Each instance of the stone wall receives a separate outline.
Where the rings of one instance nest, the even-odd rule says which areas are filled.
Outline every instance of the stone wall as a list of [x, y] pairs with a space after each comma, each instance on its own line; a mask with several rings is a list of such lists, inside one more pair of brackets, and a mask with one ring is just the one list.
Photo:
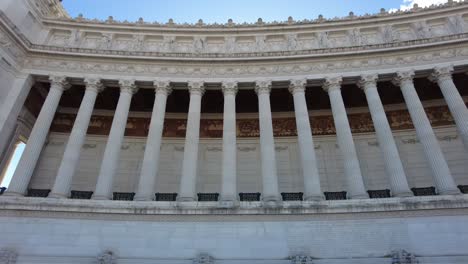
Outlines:
[[[434, 186], [430, 170], [424, 157], [422, 148], [413, 130], [402, 130], [394, 133], [401, 157], [407, 174], [410, 187], [421, 187]], [[374, 133], [353, 134], [365, 183], [368, 190], [386, 189], [390, 187], [385, 173], [383, 160]], [[336, 143], [336, 136], [315, 136], [315, 146], [317, 154], [322, 187], [324, 191], [341, 191], [346, 190], [340, 153]], [[303, 182], [296, 137], [279, 137], [275, 139], [280, 192], [302, 192]], [[197, 192], [221, 192], [221, 176], [222, 144], [221, 139], [202, 139], [199, 154]], [[258, 137], [249, 139], [238, 139], [238, 192], [261, 192], [260, 149]], [[163, 141], [159, 173], [155, 192], [178, 192], [183, 154], [184, 138], [165, 138]], [[120, 166], [114, 184], [114, 191], [134, 192], [138, 181], [146, 138], [126, 137], [121, 153]], [[92, 191], [94, 190], [107, 138], [103, 136], [88, 136], [82, 152], [79, 166], [72, 185], [72, 190]], [[61, 160], [68, 134], [51, 133], [47, 145], [43, 151], [40, 160], [30, 184], [30, 188], [51, 189]], [[457, 184], [468, 184], [468, 158], [454, 126], [435, 128], [441, 146]]]

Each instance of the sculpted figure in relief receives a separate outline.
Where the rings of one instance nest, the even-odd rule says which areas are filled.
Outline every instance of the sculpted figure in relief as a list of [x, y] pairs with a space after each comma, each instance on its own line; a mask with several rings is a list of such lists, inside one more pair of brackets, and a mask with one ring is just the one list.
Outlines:
[[144, 35], [138, 35], [134, 37], [134, 41], [132, 49], [138, 51], [139, 51], [143, 50], [144, 44]]
[[227, 36], [225, 39], [225, 52], [227, 53], [231, 53], [235, 52], [236, 44], [235, 40], [236, 41], [234, 36]]
[[203, 37], [196, 37], [194, 40], [194, 49], [195, 53], [201, 53], [203, 52], [205, 47], [204, 42], [202, 38]]
[[348, 31], [348, 35], [349, 41], [351, 46], [360, 46], [362, 43], [362, 39], [360, 30], [358, 28], [354, 28], [354, 29]]
[[431, 37], [431, 33], [429, 28], [425, 22], [424, 21], [420, 21], [412, 24], [413, 31], [416, 37], [416, 38], [420, 39], [429, 38]]
[[110, 49], [112, 45], [112, 34], [108, 33], [103, 33], [101, 39], [99, 47], [101, 49]]
[[330, 44], [329, 43], [328, 36], [327, 32], [318, 32], [317, 34], [318, 44], [319, 48], [328, 48]]
[[380, 30], [383, 43], [391, 43], [395, 42], [398, 38], [397, 36], [397, 32], [395, 31], [391, 25], [386, 25], [382, 27], [381, 26]]
[[290, 50], [296, 50], [298, 46], [297, 38], [295, 34], [289, 34], [291, 35], [287, 35], [287, 49]]
[[466, 27], [465, 22], [461, 16], [457, 15], [457, 16], [448, 17], [447, 20], [447, 25], [450, 32], [454, 34], [464, 33], [466, 29]]
[[256, 36], [256, 47], [257, 51], [265, 51], [267, 47], [266, 46], [265, 40], [265, 36], [261, 35], [260, 36]]

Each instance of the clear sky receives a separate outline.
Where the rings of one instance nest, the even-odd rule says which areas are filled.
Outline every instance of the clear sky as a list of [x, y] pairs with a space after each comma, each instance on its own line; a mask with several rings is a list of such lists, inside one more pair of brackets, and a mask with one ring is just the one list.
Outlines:
[[422, 6], [434, 3], [446, 2], [446, 0], [228, 0], [102, 0], [63, 0], [63, 4], [73, 18], [81, 14], [88, 18], [106, 19], [108, 16], [112, 16], [117, 20], [137, 21], [139, 17], [143, 17], [146, 22], [167, 22], [169, 18], [173, 18], [175, 22], [183, 22], [194, 23], [201, 18], [207, 23], [225, 23], [230, 17], [236, 22], [254, 22], [260, 17], [265, 21], [285, 21], [290, 16], [297, 20], [306, 19], [315, 19], [320, 13], [328, 18], [346, 16], [351, 10], [356, 14], [375, 13], [379, 12], [380, 8], [391, 9], [398, 9], [403, 6], [411, 6], [415, 2]]

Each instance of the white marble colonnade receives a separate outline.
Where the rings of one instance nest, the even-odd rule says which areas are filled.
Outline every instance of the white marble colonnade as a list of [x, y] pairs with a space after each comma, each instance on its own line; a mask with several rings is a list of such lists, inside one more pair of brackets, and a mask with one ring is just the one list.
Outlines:
[[[413, 80], [414, 72], [397, 72], [393, 82], [400, 86], [417, 134], [434, 177], [435, 186], [440, 194], [456, 194], [460, 193], [456, 186], [421, 102], [414, 87]], [[383, 157], [393, 196], [402, 197], [411, 195], [400, 157], [377, 90], [378, 75], [374, 74], [362, 75], [359, 85], [365, 93]], [[32, 131], [24, 154], [5, 195], [21, 196], [25, 194], [35, 166], [37, 162], [63, 91], [70, 87], [65, 77], [51, 77], [51, 88]], [[364, 199], [369, 197], [365, 188], [341, 91], [342, 77], [328, 77], [322, 86], [329, 94], [337, 135], [338, 145], [343, 157], [348, 196], [351, 199]], [[293, 96], [304, 185], [304, 200], [319, 200], [323, 198], [305, 95], [307, 79], [290, 80], [289, 90]], [[85, 94], [69, 139], [50, 197], [64, 198], [69, 196], [72, 178], [75, 171], [98, 92], [103, 89], [98, 78], [87, 78]], [[121, 80], [119, 98], [96, 186], [92, 199], [112, 199], [112, 186], [117, 168], [132, 96], [137, 90], [134, 80]], [[271, 80], [255, 81], [255, 90], [258, 96], [262, 174], [263, 186], [262, 199], [267, 206], [278, 206], [281, 201], [276, 168], [275, 147], [270, 102]], [[157, 80], [154, 84], [156, 94], [148, 138], [138, 185], [135, 200], [153, 200], [156, 181], [167, 97], [171, 90], [170, 80]], [[231, 207], [238, 204], [236, 165], [236, 96], [238, 85], [235, 79], [221, 83], [224, 97], [223, 164], [220, 206]], [[196, 184], [201, 106], [201, 102], [205, 89], [204, 81], [188, 82], [190, 98], [182, 171], [178, 201], [196, 201]], [[452, 67], [436, 68], [430, 78], [438, 83], [453, 115], [460, 134], [465, 143], [468, 120], [467, 109], [453, 82], [451, 75]]]

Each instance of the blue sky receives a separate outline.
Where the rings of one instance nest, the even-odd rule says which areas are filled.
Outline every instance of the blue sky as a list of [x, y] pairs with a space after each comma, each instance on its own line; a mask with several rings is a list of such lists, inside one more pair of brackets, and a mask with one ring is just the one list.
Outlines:
[[209, 23], [225, 23], [230, 17], [236, 22], [255, 22], [260, 16], [264, 21], [285, 20], [290, 16], [297, 20], [316, 18], [320, 13], [326, 17], [345, 16], [352, 10], [355, 14], [375, 13], [379, 12], [380, 8], [391, 9], [398, 9], [402, 5], [410, 6], [415, 2], [422, 6], [446, 0], [324, 0], [224, 0], [63, 0], [63, 4], [73, 18], [81, 14], [88, 18], [106, 19], [109, 15], [118, 20], [136, 21], [140, 17], [149, 22], [166, 22], [170, 18], [179, 23], [184, 22], [195, 23], [200, 18]]

